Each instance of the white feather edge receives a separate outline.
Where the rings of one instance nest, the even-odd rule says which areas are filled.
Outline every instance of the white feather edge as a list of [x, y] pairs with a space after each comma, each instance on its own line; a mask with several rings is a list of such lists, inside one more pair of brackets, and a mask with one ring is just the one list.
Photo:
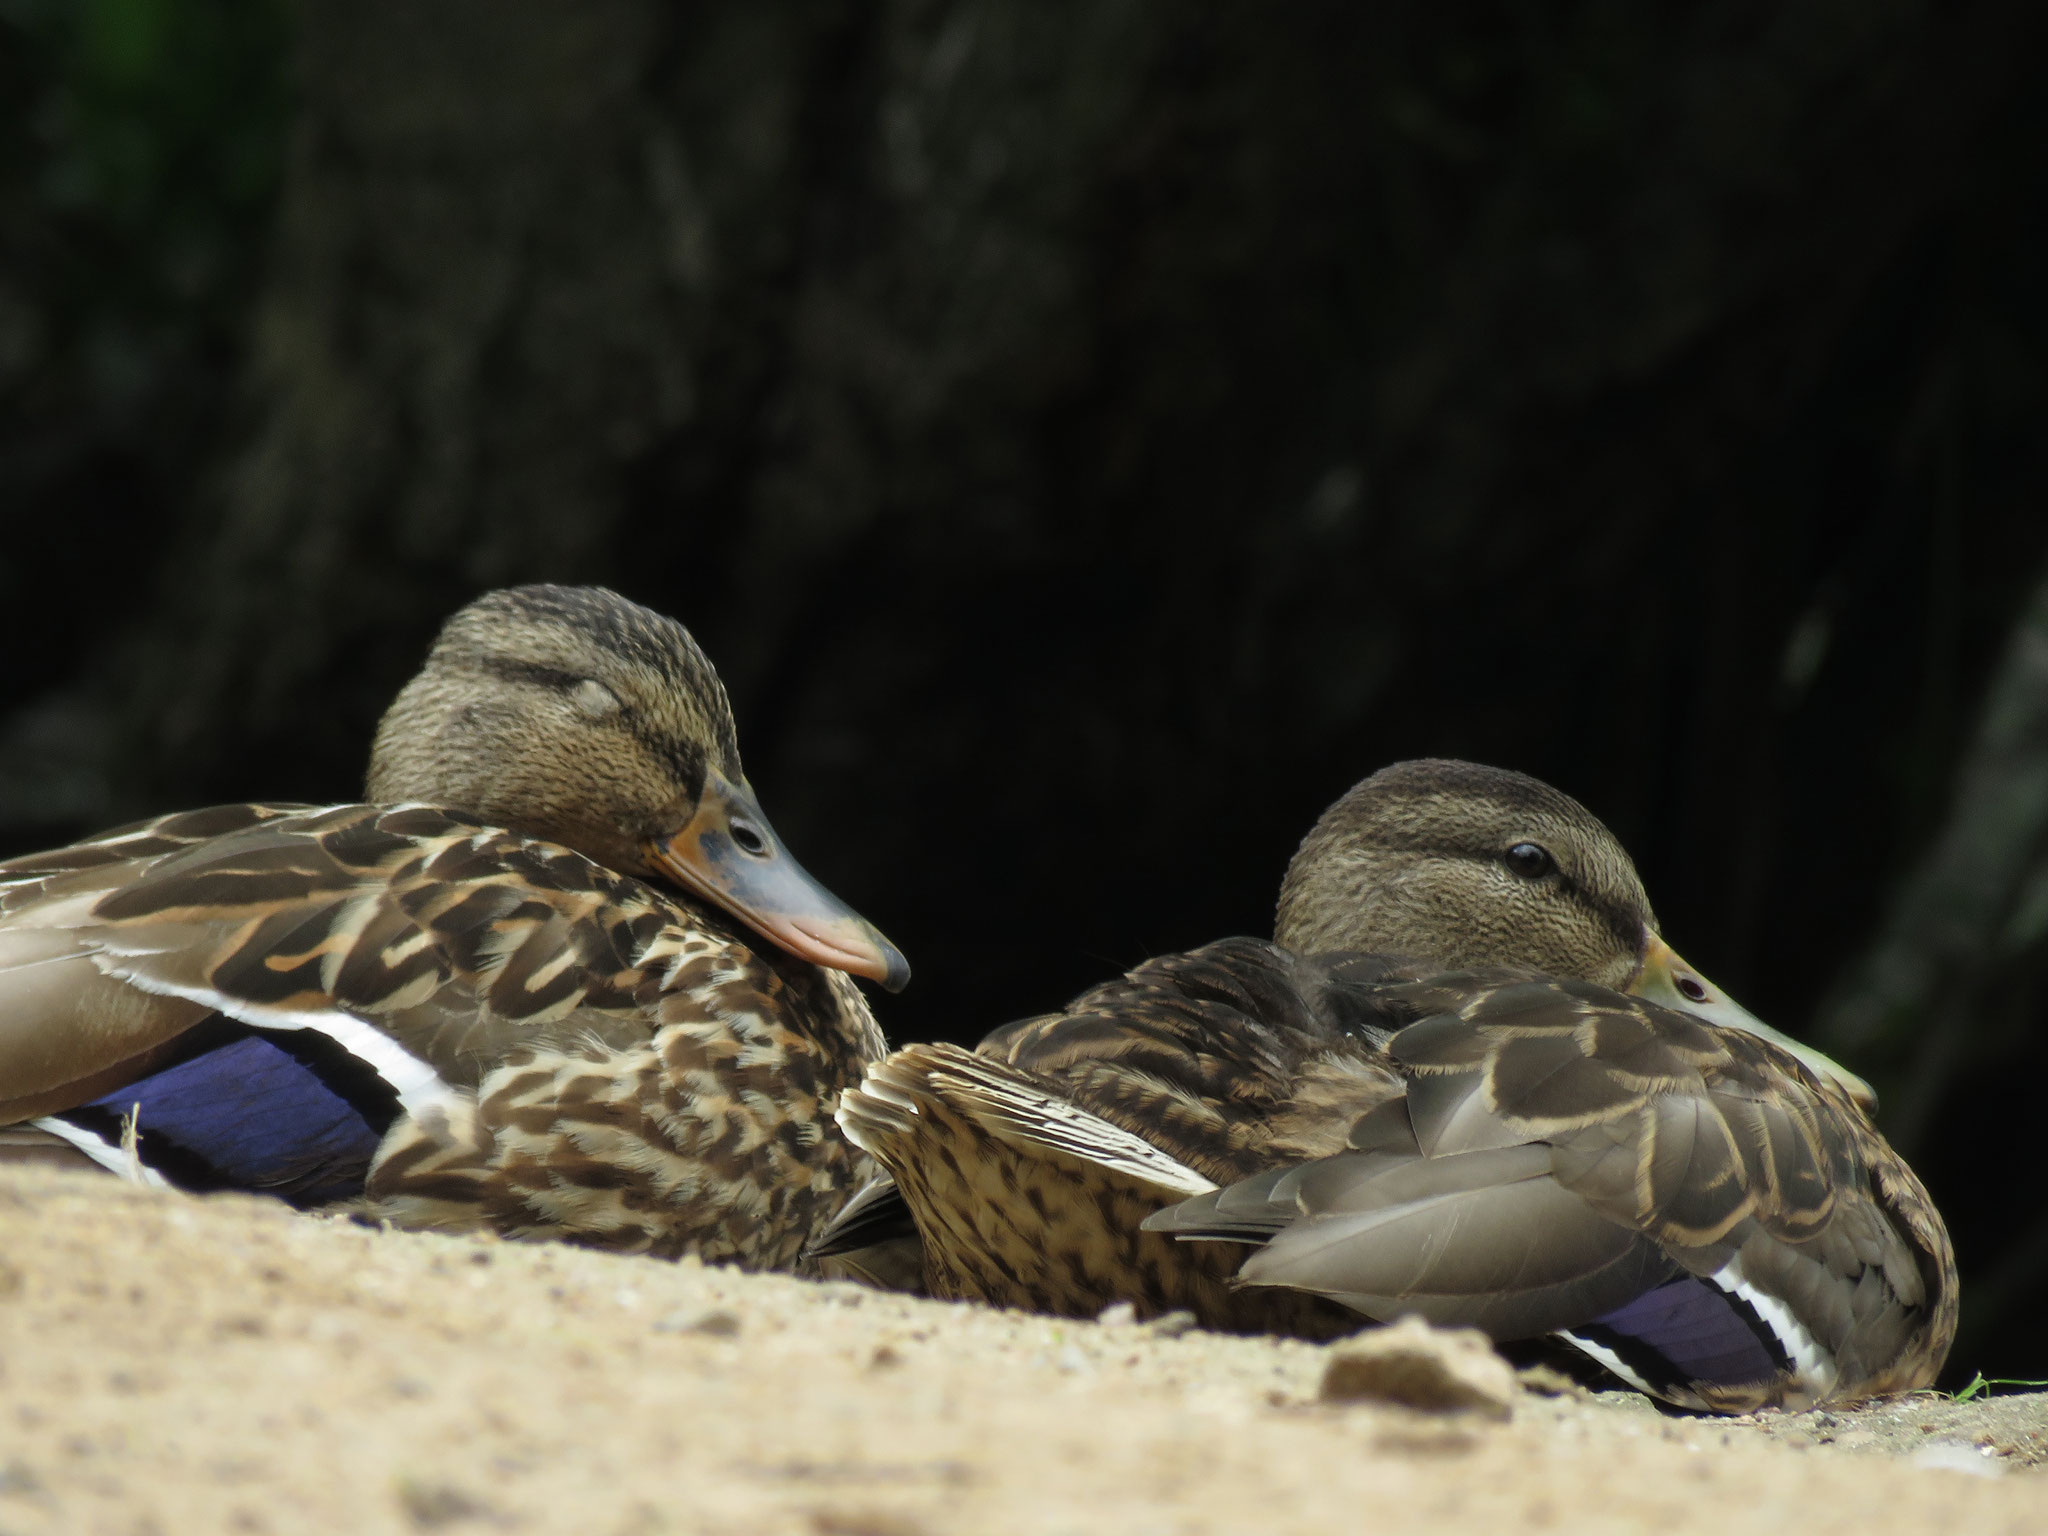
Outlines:
[[117, 953], [102, 950], [92, 957], [103, 972], [144, 992], [189, 1000], [255, 1027], [284, 1030], [309, 1029], [322, 1033], [372, 1068], [395, 1092], [405, 1113], [416, 1117], [427, 1108], [446, 1105], [457, 1093], [433, 1069], [376, 1026], [339, 1010], [305, 1012], [268, 1007], [207, 988], [187, 986], [140, 974], [119, 964]]
[[1063, 1099], [1028, 1088], [994, 1072], [980, 1073], [949, 1068], [932, 1072], [933, 1084], [949, 1086], [962, 1102], [962, 1107], [990, 1132], [1006, 1140], [1045, 1147], [1186, 1197], [1212, 1192], [1219, 1186], [1148, 1142]]
[[[1783, 1300], [1758, 1289], [1745, 1279], [1738, 1256], [1704, 1279], [1726, 1293], [1740, 1297], [1755, 1311], [1792, 1364], [1786, 1406], [1803, 1406], [1821, 1401], [1833, 1390], [1840, 1373], [1835, 1356], [1800, 1323]], [[1681, 1397], [1689, 1406], [1705, 1406], [1690, 1394], [1659, 1393], [1613, 1351], [1566, 1329], [1557, 1335], [1637, 1389], [1653, 1395]]]
[[[1184, 1197], [1212, 1192], [1219, 1186], [1146, 1141], [1068, 1102], [1011, 1080], [1000, 1070], [964, 1053], [965, 1058], [930, 1070], [926, 1077], [932, 1088], [945, 1087], [961, 1109], [995, 1137], [1082, 1160]], [[886, 1127], [892, 1135], [912, 1134], [914, 1120], [922, 1116], [916, 1089], [902, 1081], [905, 1072], [891, 1057], [871, 1067], [860, 1084], [843, 1096], [834, 1118], [853, 1145], [888, 1163], [888, 1149], [875, 1145], [865, 1132]]]
[[1839, 1377], [1839, 1366], [1832, 1352], [1822, 1345], [1798, 1319], [1782, 1299], [1755, 1287], [1745, 1279], [1739, 1254], [1709, 1278], [1720, 1288], [1745, 1299], [1770, 1330], [1793, 1365], [1793, 1378], [1817, 1401], [1831, 1392]]
[[121, 1145], [108, 1141], [105, 1137], [55, 1117], [40, 1117], [27, 1123], [70, 1144], [101, 1167], [129, 1182], [150, 1188], [169, 1189], [174, 1187], [155, 1170], [130, 1157]]
[[867, 1135], [869, 1129], [885, 1130], [891, 1135], [902, 1135], [910, 1132], [912, 1121], [919, 1113], [918, 1107], [901, 1091], [880, 1081], [872, 1068], [861, 1084], [844, 1092], [833, 1116], [841, 1131], [853, 1145], [872, 1156], [882, 1158], [886, 1156]]
[[[1639, 1391], [1654, 1397], [1664, 1396], [1629, 1366], [1612, 1350], [1568, 1331], [1562, 1331], [1558, 1336], [1594, 1360], [1614, 1375]], [[1700, 1406], [1689, 1401], [1687, 1406]], [[1689, 1400], [1692, 1394], [1684, 1394]]]
[[871, 1156], [880, 1156], [874, 1146], [870, 1144], [856, 1118], [849, 1113], [849, 1103], [853, 1096], [850, 1092], [842, 1098], [842, 1102], [834, 1114], [834, 1118], [841, 1132], [852, 1145]]

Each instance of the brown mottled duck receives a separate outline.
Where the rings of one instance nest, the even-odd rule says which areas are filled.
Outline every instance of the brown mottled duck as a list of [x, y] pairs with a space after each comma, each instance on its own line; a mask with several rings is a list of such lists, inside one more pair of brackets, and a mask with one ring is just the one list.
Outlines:
[[1185, 1307], [1207, 1327], [1326, 1335], [1409, 1313], [1509, 1340], [1559, 1338], [1631, 1385], [1680, 1405], [1725, 1411], [1842, 1401], [1927, 1385], [1954, 1333], [1957, 1279], [1946, 1231], [1919, 1182], [1871, 1124], [1869, 1089], [1830, 1060], [1777, 1034], [1724, 996], [1665, 944], [1634, 866], [1610, 831], [1571, 798], [1524, 775], [1457, 762], [1420, 760], [1382, 770], [1331, 806], [1291, 861], [1272, 942], [1236, 938], [1149, 962], [1053, 1014], [998, 1029], [977, 1050], [913, 1045], [880, 1062], [841, 1105], [840, 1122], [893, 1176], [859, 1196], [817, 1247], [857, 1267], [921, 1249], [923, 1282], [933, 1294], [1084, 1317], [1123, 1300], [1150, 1314]]
[[377, 731], [365, 803], [318, 807], [246, 804], [173, 814], [0, 865], [0, 1158], [76, 1161], [183, 1188], [265, 1191], [304, 1207], [342, 1203], [404, 1227], [468, 1229], [765, 1267], [784, 1266], [873, 1168], [832, 1123], [840, 1095], [886, 1047], [852, 975], [899, 988], [908, 968], [892, 945], [803, 871], [772, 832], [742, 771], [731, 710], [718, 676], [683, 626], [602, 589], [536, 586], [489, 593], [453, 616]]

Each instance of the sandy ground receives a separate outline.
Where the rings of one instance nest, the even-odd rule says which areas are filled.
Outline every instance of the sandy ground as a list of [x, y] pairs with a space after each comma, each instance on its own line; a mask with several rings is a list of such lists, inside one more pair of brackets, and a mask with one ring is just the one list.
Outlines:
[[0, 1534], [35, 1533], [559, 1531], [609, 1536], [676, 1531], [913, 1536], [959, 1531], [1170, 1533], [1332, 1531], [1968, 1532], [1970, 1536], [2048, 1533], [2048, 1401], [2036, 1396], [1961, 1405], [1923, 1396], [1867, 1410], [1730, 1421], [1664, 1416], [1628, 1394], [1516, 1394], [1508, 1419], [1320, 1399], [1332, 1347], [1033, 1318], [813, 1283], [544, 1247], [377, 1232], [243, 1198], [185, 1199], [82, 1176], [24, 1171], [0, 1178]]

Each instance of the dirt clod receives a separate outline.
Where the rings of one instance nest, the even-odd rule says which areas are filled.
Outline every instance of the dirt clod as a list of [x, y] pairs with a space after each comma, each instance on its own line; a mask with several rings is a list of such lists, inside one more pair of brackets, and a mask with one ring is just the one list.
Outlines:
[[1377, 1401], [1430, 1412], [1473, 1412], [1482, 1417], [1505, 1420], [1511, 1417], [1519, 1389], [1513, 1368], [1476, 1329], [1439, 1330], [1413, 1317], [1334, 1345], [1317, 1394], [1322, 1401], [1340, 1403]]

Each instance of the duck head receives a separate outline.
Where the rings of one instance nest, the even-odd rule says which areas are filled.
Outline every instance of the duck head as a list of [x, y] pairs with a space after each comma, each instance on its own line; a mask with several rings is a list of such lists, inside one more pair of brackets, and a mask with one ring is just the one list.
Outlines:
[[615, 870], [679, 887], [726, 910], [770, 941], [808, 961], [875, 980], [893, 993], [908, 981], [908, 964], [898, 949], [805, 871], [777, 838], [742, 771], [729, 701], [716, 673], [683, 625], [598, 587], [529, 586], [488, 593], [455, 614], [443, 627], [420, 674], [407, 684], [382, 720], [372, 753], [367, 792], [375, 803], [422, 802], [468, 811], [501, 826], [568, 846]]
[[1392, 765], [1358, 784], [1325, 812], [1299, 848], [1282, 883], [1275, 940], [1298, 953], [1365, 950], [1424, 957], [1452, 967], [1511, 966], [1595, 982], [1769, 1040], [1842, 1088], [1868, 1112], [1876, 1106], [1871, 1086], [1823, 1054], [1778, 1032], [1739, 1005], [1665, 943], [1635, 866], [1612, 832], [1576, 801], [1538, 780], [1515, 772], [1450, 760], [1419, 760]]

